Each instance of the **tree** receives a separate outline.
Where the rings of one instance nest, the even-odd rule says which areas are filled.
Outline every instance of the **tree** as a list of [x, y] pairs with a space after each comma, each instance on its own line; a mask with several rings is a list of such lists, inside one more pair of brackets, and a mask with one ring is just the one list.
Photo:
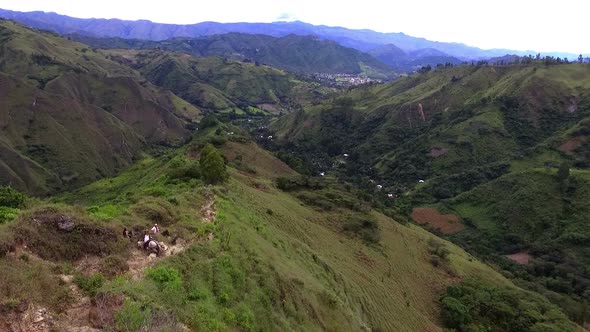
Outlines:
[[213, 184], [222, 182], [226, 180], [228, 176], [226, 168], [223, 157], [216, 148], [212, 145], [208, 143], [202, 150], [199, 162], [202, 178], [207, 182]]
[[451, 296], [447, 296], [442, 298], [441, 302], [442, 308], [442, 316], [443, 320], [447, 326], [461, 329], [473, 321], [468, 307], [464, 305], [461, 301]]
[[201, 120], [199, 124], [202, 130], [203, 129], [213, 127], [219, 124], [219, 121], [215, 115], [211, 114], [204, 116]]

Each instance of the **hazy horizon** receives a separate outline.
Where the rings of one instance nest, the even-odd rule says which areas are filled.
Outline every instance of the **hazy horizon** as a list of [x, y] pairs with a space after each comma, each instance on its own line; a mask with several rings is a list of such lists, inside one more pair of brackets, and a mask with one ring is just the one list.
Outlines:
[[1, 0], [0, 8], [18, 11], [46, 11], [79, 18], [97, 18], [129, 20], [148, 20], [156, 23], [179, 24], [194, 24], [208, 21], [226, 23], [244, 22], [253, 23], [267, 23], [281, 21], [300, 21], [316, 25], [337, 26], [352, 29], [368, 29], [380, 32], [401, 33], [434, 41], [460, 43], [484, 49], [508, 49], [518, 51], [532, 51], [544, 53], [557, 52], [590, 55], [590, 43], [584, 43], [584, 10], [576, 10], [577, 2], [582, 9], [585, 5], [580, 1], [573, 1], [561, 6], [539, 6], [538, 2], [526, 0], [517, 2], [500, 0], [491, 5], [474, 5], [473, 1], [457, 0], [442, 3], [434, 0], [415, 2], [388, 3], [386, 9], [380, 1], [366, 0], [362, 6], [332, 1], [301, 0], [295, 3], [289, 1], [255, 0], [244, 2], [207, 3], [207, 7], [199, 7], [198, 3], [188, 3], [177, 0], [168, 0], [165, 7], [153, 0], [141, 1], [120, 1], [106, 0], [95, 3], [85, 3], [81, 5], [79, 1], [67, 0], [55, 0], [50, 2], [41, 0]]

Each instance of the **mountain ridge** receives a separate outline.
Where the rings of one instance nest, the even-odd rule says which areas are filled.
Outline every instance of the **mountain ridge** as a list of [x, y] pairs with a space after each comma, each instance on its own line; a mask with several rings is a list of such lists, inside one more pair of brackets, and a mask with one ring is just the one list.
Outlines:
[[331, 40], [322, 40], [312, 35], [303, 36], [291, 34], [283, 37], [274, 37], [262, 34], [251, 34], [232, 32], [230, 33], [193, 38], [185, 37], [177, 37], [160, 41], [151, 41], [134, 39], [114, 38], [97, 38], [78, 35], [69, 35], [72, 39], [89, 45], [96, 48], [109, 49], [121, 48], [142, 49], [159, 49], [169, 51], [177, 51], [197, 56], [220, 56], [242, 61], [251, 61], [295, 73], [301, 73], [310, 74], [317, 73], [366, 75], [372, 78], [384, 80], [394, 76], [393, 69], [370, 55], [351, 48], [345, 47]]
[[[517, 51], [505, 49], [497, 49], [485, 50], [460, 43], [450, 43], [430, 41], [424, 38], [411, 37], [403, 33], [380, 33], [368, 29], [356, 30], [339, 27], [317, 26], [299, 21], [291, 22], [257, 23], [230, 23], [204, 22], [187, 25], [181, 25], [154, 23], [148, 20], [129, 21], [117, 19], [79, 19], [55, 13], [47, 13], [38, 11], [25, 13], [0, 9], [0, 16], [17, 20], [34, 27], [56, 31], [62, 34], [77, 33], [89, 35], [95, 37], [117, 37], [156, 40], [162, 40], [174, 37], [193, 37], [231, 32], [260, 33], [278, 37], [292, 33], [301, 35], [312, 34], [324, 39], [330, 39], [348, 47], [352, 47], [365, 52], [381, 44], [392, 43], [407, 51], [423, 48], [434, 48], [450, 55], [466, 59], [488, 58], [513, 53], [520, 55], [536, 54], [532, 51]], [[562, 52], [550, 53], [562, 57], [574, 57], [578, 55]]]

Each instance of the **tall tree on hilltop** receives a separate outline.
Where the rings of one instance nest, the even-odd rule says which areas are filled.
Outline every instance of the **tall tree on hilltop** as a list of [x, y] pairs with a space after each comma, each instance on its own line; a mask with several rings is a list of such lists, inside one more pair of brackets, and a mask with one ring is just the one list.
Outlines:
[[226, 168], [223, 157], [215, 147], [210, 144], [206, 144], [201, 153], [199, 163], [202, 176], [204, 180], [208, 183], [214, 184], [222, 182], [226, 180], [228, 176]]

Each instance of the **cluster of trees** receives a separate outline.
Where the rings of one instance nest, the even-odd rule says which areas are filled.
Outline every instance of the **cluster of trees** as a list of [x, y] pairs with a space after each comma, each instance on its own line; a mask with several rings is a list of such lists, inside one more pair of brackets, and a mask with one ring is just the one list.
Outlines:
[[[539, 53], [534, 56], [529, 54], [529, 55], [521, 57], [514, 57], [514, 59], [510, 61], [505, 60], [501, 60], [492, 64], [502, 66], [507, 65], [527, 65], [534, 64], [555, 65], [559, 64], [582, 63], [586, 63], [590, 62], [590, 58], [584, 58], [582, 54], [578, 56], [577, 60], [570, 61], [567, 57], [561, 58], [562, 57], [546, 56], [542, 57], [540, 53]], [[485, 61], [485, 65], [488, 65], [487, 61]], [[476, 64], [480, 65], [481, 61]], [[474, 65], [473, 61], [471, 65]]]
[[[547, 56], [542, 57], [540, 53], [539, 53], [534, 56], [529, 54], [529, 55], [520, 57], [516, 56], [509, 60], [502, 59], [490, 64], [494, 66], [526, 65], [537, 64], [552, 65], [576, 63], [590, 63], [590, 57], [584, 57], [581, 53], [576, 60], [571, 60], [566, 57], [562, 58], [561, 57]], [[464, 62], [460, 65], [483, 66], [490, 65], [489, 60], [479, 60], [481, 61]], [[423, 66], [416, 72], [421, 73], [427, 73], [434, 69], [430, 64], [426, 66]], [[436, 69], [451, 67], [456, 66], [453, 64], [448, 62], [444, 64], [440, 63], [436, 64]]]
[[172, 168], [169, 172], [169, 177], [172, 181], [192, 179], [202, 179], [205, 183], [215, 184], [224, 182], [228, 177], [225, 161], [222, 155], [212, 144], [208, 143], [201, 149], [199, 161], [190, 161], [185, 158], [175, 159], [171, 164]]
[[577, 329], [558, 308], [541, 297], [513, 288], [501, 288], [489, 285], [479, 280], [466, 280], [458, 285], [449, 287], [446, 292], [441, 298], [442, 316], [445, 325], [458, 331], [495, 331], [518, 332], [529, 331], [534, 332], [549, 331], [576, 331]]

